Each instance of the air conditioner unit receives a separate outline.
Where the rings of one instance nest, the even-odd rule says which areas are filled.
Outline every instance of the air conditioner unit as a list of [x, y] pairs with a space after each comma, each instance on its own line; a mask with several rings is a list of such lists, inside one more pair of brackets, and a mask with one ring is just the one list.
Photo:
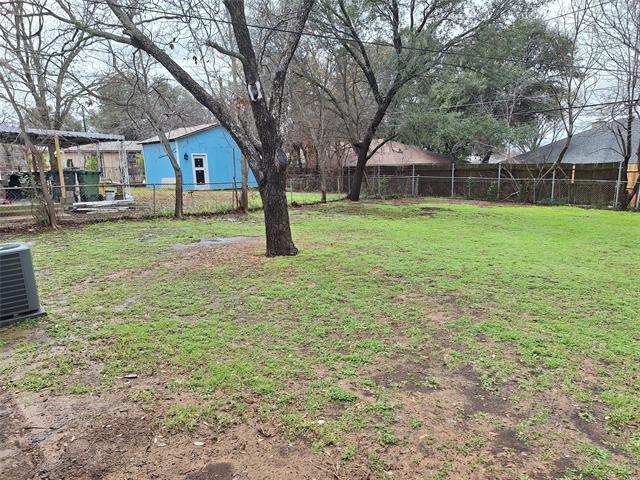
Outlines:
[[0, 328], [25, 319], [46, 314], [40, 304], [35, 279], [29, 245], [16, 243], [0, 244]]

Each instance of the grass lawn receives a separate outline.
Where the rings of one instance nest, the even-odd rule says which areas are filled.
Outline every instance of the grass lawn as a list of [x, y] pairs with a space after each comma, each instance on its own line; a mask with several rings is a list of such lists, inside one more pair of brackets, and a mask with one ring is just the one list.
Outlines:
[[[418, 202], [343, 202], [292, 209], [291, 216], [299, 257], [268, 259], [263, 254], [261, 214], [175, 221], [167, 219], [105, 223], [19, 238], [32, 243], [42, 301], [50, 315], [0, 331], [0, 437], [11, 447], [0, 451], [0, 471], [9, 471], [3, 478], [31, 478], [37, 471], [49, 478], [304, 479], [634, 479], [640, 474], [640, 311], [638, 307], [640, 215], [565, 207], [530, 207], [453, 203], [425, 199]], [[198, 245], [199, 240], [225, 236], [252, 236], [224, 245]]]

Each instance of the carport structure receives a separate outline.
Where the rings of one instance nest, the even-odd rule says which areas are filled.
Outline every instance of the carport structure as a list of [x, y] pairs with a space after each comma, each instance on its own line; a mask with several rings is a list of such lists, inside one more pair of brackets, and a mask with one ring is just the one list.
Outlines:
[[[130, 183], [126, 157], [124, 149], [124, 136], [120, 135], [92, 132], [83, 132], [33, 128], [27, 128], [25, 132], [34, 146], [38, 147], [55, 148], [56, 166], [60, 181], [61, 192], [66, 192], [64, 181], [62, 154], [62, 149], [70, 147], [95, 144], [97, 157], [100, 157], [100, 142], [118, 142], [120, 146], [120, 157], [122, 177], [121, 181], [125, 190], [125, 195], [129, 194], [129, 187]], [[0, 125], [0, 143], [11, 144], [23, 144], [22, 131], [20, 127], [7, 125]]]

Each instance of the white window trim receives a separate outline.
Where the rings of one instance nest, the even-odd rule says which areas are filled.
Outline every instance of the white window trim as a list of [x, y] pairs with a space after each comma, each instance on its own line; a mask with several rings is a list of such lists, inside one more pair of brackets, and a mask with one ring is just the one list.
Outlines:
[[[201, 189], [210, 189], [209, 180], [208, 155], [205, 153], [192, 153], [191, 156], [193, 180], [193, 186], [194, 190]], [[195, 157], [203, 157], [203, 165], [205, 176], [205, 185], [198, 185], [196, 181], [196, 176]]]

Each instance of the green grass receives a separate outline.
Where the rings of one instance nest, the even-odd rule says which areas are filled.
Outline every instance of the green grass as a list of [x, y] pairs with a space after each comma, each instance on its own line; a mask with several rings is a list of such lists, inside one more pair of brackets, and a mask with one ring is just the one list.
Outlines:
[[[129, 396], [152, 411], [157, 403], [163, 425], [170, 430], [195, 431], [203, 421], [222, 429], [253, 419], [275, 423], [286, 437], [309, 436], [316, 449], [330, 451], [337, 462], [365, 462], [384, 477], [384, 464], [394, 462], [387, 452], [413, 445], [427, 430], [430, 449], [445, 458], [429, 474], [445, 478], [456, 458], [471, 456], [484, 468], [492, 461], [491, 437], [460, 426], [450, 427], [460, 437], [437, 436], [432, 422], [446, 423], [451, 416], [460, 416], [460, 397], [445, 403], [430, 395], [460, 389], [463, 369], [471, 369], [485, 395], [520, 407], [510, 425], [501, 414], [476, 413], [468, 423], [495, 432], [507, 427], [543, 463], [554, 460], [549, 444], [573, 456], [574, 466], [561, 473], [568, 478], [632, 478], [640, 460], [640, 319], [638, 301], [640, 215], [562, 207], [481, 207], [464, 204], [422, 204], [338, 203], [291, 211], [294, 236], [301, 251], [298, 257], [265, 259], [259, 249], [191, 262], [202, 250], [178, 254], [174, 246], [217, 236], [262, 234], [261, 212], [245, 217], [104, 223], [15, 239], [32, 241], [39, 286], [49, 317], [18, 327], [45, 335], [43, 342], [12, 340], [16, 327], [0, 332], [0, 346], [11, 353], [0, 363], [0, 380], [16, 392], [49, 390], [66, 396], [118, 389], [120, 376], [133, 372], [152, 379], [162, 372], [170, 378], [171, 392], [189, 394], [193, 405], [163, 400], [151, 388]], [[550, 401], [561, 396], [584, 423], [599, 428], [603, 441], [580, 434], [581, 448], [572, 447], [573, 433], [556, 427], [575, 420], [554, 417]], [[415, 378], [383, 380], [381, 373], [418, 362], [426, 366]], [[90, 367], [100, 372], [93, 385], [77, 378]], [[48, 352], [55, 345], [64, 345], [64, 353]], [[427, 206], [437, 209], [426, 216], [422, 209]], [[511, 477], [531, 475], [526, 469]]]

